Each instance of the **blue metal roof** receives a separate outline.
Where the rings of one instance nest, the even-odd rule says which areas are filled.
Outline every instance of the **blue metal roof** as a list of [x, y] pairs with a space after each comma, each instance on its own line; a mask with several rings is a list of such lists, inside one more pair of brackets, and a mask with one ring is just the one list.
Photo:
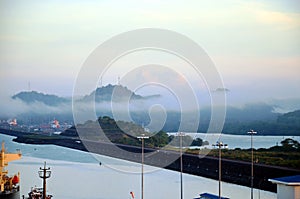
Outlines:
[[[196, 199], [219, 199], [219, 196], [208, 193], [204, 193], [200, 194], [200, 197], [198, 198], [193, 198]], [[231, 199], [226, 197], [225, 197], [221, 197], [221, 199]]]
[[278, 178], [270, 179], [268, 180], [274, 183], [281, 184], [282, 184], [294, 186], [296, 185], [300, 185], [300, 175], [297, 175], [293, 176], [289, 176]]

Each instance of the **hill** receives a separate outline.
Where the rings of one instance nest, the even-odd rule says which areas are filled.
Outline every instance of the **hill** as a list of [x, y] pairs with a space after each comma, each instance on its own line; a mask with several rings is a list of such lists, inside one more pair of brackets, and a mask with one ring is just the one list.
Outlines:
[[295, 110], [297, 111], [290, 112], [282, 115], [277, 118], [277, 123], [282, 124], [297, 126], [300, 130], [300, 110]]
[[[226, 118], [223, 130], [223, 133], [232, 134], [244, 134], [252, 128], [262, 135], [300, 135], [300, 110], [282, 114], [275, 111], [275, 106], [270, 104], [262, 103], [255, 104], [247, 104], [242, 107], [234, 107], [232, 106], [226, 107]], [[11, 98], [18, 99], [24, 102], [23, 107], [18, 104], [9, 106], [13, 108], [17, 107], [17, 114], [11, 117], [17, 117], [20, 124], [24, 123], [39, 124], [49, 120], [54, 117], [60, 120], [73, 123], [72, 107], [70, 99], [48, 94], [40, 93], [35, 91], [19, 92]], [[130, 110], [130, 115], [134, 123], [147, 126], [151, 121], [148, 109], [151, 104], [155, 103], [155, 98], [159, 98], [160, 95], [143, 96], [139, 95], [125, 87], [121, 85], [110, 85], [97, 88], [96, 90], [78, 100], [78, 102], [83, 103], [90, 102], [95, 100], [99, 105], [96, 111], [97, 117], [109, 116], [113, 117], [112, 109], [104, 103], [104, 107], [100, 102], [109, 102], [113, 100], [115, 102], [125, 102], [128, 100], [136, 100], [131, 104], [135, 105], [135, 101], [138, 107]], [[194, 113], [201, 115], [198, 132], [206, 132], [210, 123], [211, 117], [211, 111], [210, 107], [205, 107], [198, 111], [185, 112], [186, 118], [183, 131], [195, 131], [195, 129], [189, 129], [195, 122]], [[163, 126], [162, 130], [168, 132], [174, 132], [178, 131], [181, 122], [182, 112], [174, 110], [166, 110], [166, 121]], [[140, 104], [138, 101], [144, 101]], [[44, 104], [48, 106], [39, 106]], [[153, 129], [149, 129], [153, 131], [158, 131]]]
[[106, 86], [97, 88], [97, 89], [90, 94], [85, 96], [80, 100], [83, 101], [93, 101], [95, 100], [96, 102], [111, 101], [111, 100], [119, 102], [119, 101], [123, 101], [128, 99], [133, 100], [144, 100], [149, 99], [155, 97], [160, 97], [160, 95], [143, 96], [139, 95], [134, 92], [130, 90], [126, 87], [121, 85], [113, 85], [109, 84]]
[[66, 103], [71, 101], [65, 98], [56, 96], [57, 95], [46, 94], [35, 91], [23, 91], [19, 93], [13, 96], [12, 95], [12, 99], [19, 99], [28, 104], [31, 104], [37, 102], [43, 103], [50, 106], [56, 106], [62, 103]]
[[[115, 101], [122, 101], [127, 99], [134, 100], [145, 100], [153, 98], [160, 97], [160, 95], [156, 95], [144, 96], [138, 95], [132, 91], [128, 89], [128, 88], [121, 85], [113, 85], [109, 84], [109, 85], [102, 87], [97, 88], [96, 90], [78, 100], [81, 101], [88, 101], [95, 100], [96, 102], [111, 101], [112, 99]], [[36, 102], [44, 103], [45, 105], [52, 106], [57, 106], [63, 103], [69, 103], [72, 101], [68, 98], [61, 97], [51, 94], [45, 94], [40, 92], [34, 91], [22, 91], [12, 96], [12, 99], [18, 99], [28, 104], [32, 104]]]
[[[77, 132], [80, 128], [80, 137], [86, 140], [103, 141], [105, 142], [107, 138], [113, 143], [124, 144], [134, 146], [140, 146], [140, 141], [136, 138], [142, 134], [150, 136], [153, 135], [145, 143], [146, 146], [153, 147], [157, 147], [166, 145], [169, 141], [168, 135], [164, 132], [161, 131], [154, 135], [145, 131], [142, 127], [138, 125], [131, 122], [120, 121], [116, 121], [108, 116], [99, 117], [97, 121], [88, 121], [83, 124], [71, 127], [60, 134], [61, 136], [74, 137], [79, 137], [78, 132]], [[98, 127], [100, 125], [104, 133], [100, 133]]]
[[234, 134], [244, 134], [251, 129], [253, 129], [258, 132], [262, 135], [288, 135], [299, 136], [300, 134], [300, 110], [296, 110], [296, 111], [291, 112], [279, 115], [278, 115], [276, 120], [256, 120], [247, 122], [243, 122], [237, 121], [236, 122], [230, 121], [226, 121], [223, 129], [223, 133]]

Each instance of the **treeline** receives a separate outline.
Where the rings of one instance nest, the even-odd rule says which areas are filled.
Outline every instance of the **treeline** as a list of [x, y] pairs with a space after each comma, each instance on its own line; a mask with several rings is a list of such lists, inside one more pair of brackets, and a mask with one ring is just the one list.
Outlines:
[[[290, 168], [299, 169], [300, 167], [300, 144], [298, 141], [288, 138], [282, 141], [279, 145], [274, 146], [267, 149], [266, 148], [254, 149], [254, 164], [262, 164], [278, 166], [286, 167]], [[234, 149], [221, 149], [222, 158], [246, 161], [251, 162], [251, 149], [243, 149], [238, 148]], [[219, 157], [219, 153], [218, 149], [213, 149], [207, 154], [211, 156]], [[194, 153], [206, 153], [208, 149], [204, 149], [200, 151], [198, 150], [190, 150], [187, 152]]]

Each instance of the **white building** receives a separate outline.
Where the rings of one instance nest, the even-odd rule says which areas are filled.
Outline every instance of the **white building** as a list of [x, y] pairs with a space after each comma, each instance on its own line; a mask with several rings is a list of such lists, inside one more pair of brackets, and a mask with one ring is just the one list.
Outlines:
[[270, 182], [278, 184], [277, 185], [277, 199], [300, 199], [300, 175], [295, 175], [297, 176], [291, 176], [283, 177], [279, 178], [269, 179]]

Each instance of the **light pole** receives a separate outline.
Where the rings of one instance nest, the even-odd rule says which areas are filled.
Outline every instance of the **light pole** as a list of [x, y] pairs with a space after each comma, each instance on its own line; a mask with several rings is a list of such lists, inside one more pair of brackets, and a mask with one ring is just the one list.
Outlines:
[[219, 150], [219, 199], [221, 199], [221, 149], [222, 147], [226, 147], [228, 145], [223, 143], [223, 142], [218, 141], [217, 143], [212, 146], [217, 146]]
[[251, 130], [247, 133], [251, 135], [251, 199], [253, 199], [253, 184], [254, 172], [253, 157], [253, 135], [258, 133], [253, 130]]
[[149, 137], [150, 136], [145, 136], [145, 134], [141, 134], [143, 135], [136, 137], [142, 141], [142, 157], [141, 172], [141, 195], [142, 195], [141, 199], [145, 198], [144, 197], [144, 181], [143, 177], [144, 173], [144, 139], [148, 139]]
[[180, 175], [181, 191], [181, 199], [183, 199], [183, 182], [182, 178], [183, 170], [183, 161], [182, 154], [183, 156], [182, 149], [182, 137], [185, 136], [185, 133], [181, 132], [179, 132], [176, 136], [180, 137]]

